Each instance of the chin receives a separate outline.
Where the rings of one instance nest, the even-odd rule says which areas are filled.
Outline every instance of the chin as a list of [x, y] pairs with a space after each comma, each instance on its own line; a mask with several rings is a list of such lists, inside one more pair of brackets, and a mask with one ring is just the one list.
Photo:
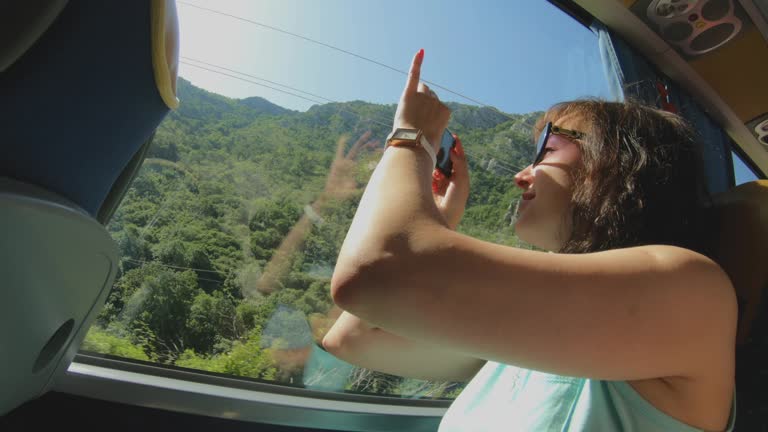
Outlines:
[[524, 220], [519, 220], [514, 224], [515, 231], [515, 235], [521, 240], [527, 244], [534, 246], [536, 248], [548, 251], [557, 252], [562, 246], [548, 236], [544, 235], [534, 227], [526, 224]]
[[528, 244], [536, 247], [540, 248], [538, 240], [533, 227], [527, 225], [524, 220], [518, 219], [514, 226], [515, 230], [515, 234], [519, 239]]

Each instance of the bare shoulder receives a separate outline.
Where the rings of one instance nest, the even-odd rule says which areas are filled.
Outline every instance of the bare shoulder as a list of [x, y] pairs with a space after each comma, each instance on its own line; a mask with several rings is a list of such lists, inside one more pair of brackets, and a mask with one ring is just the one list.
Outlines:
[[719, 319], [722, 331], [717, 334], [710, 334], [706, 337], [720, 350], [724, 344], [729, 351], [733, 351], [735, 342], [738, 307], [735, 288], [728, 275], [719, 264], [703, 254], [684, 248], [664, 245], [642, 246], [646, 251], [654, 256], [660, 271], [672, 276], [677, 283], [686, 287], [687, 303], [696, 304], [700, 302], [705, 303], [711, 307], [699, 309], [705, 313], [712, 313], [712, 319]]
[[689, 378], [711, 376], [713, 365], [732, 352], [738, 315], [736, 297], [729, 278], [717, 264], [701, 254], [671, 246], [642, 246], [584, 254], [550, 254], [494, 244], [448, 231], [449, 241], [437, 241], [433, 235], [416, 246], [405, 260], [402, 253], [349, 273], [358, 276], [338, 279], [331, 292], [339, 306], [387, 331], [418, 341], [430, 342], [473, 358], [487, 359], [554, 374], [624, 381], [674, 377]]
[[681, 282], [702, 284], [702, 289], [712, 290], [712, 294], [718, 294], [728, 297], [735, 297], [735, 291], [730, 279], [720, 265], [707, 256], [692, 250], [675, 246], [663, 245], [650, 245], [631, 248], [648, 254], [653, 257], [658, 269], [666, 273], [677, 274]]
[[671, 266], [677, 266], [695, 264], [701, 266], [698, 270], [715, 271], [722, 271], [719, 265], [711, 259], [704, 255], [693, 250], [671, 245], [644, 245], [623, 249], [613, 250], [607, 252], [623, 251], [621, 250], [643, 252], [657, 259], [659, 263], [665, 263]]
[[[677, 247], [655, 245], [642, 247], [649, 253], [653, 254], [666, 269], [680, 274], [682, 283], [696, 284], [702, 296], [708, 298], [709, 302], [721, 305], [723, 324], [720, 331], [709, 332], [705, 335], [699, 335], [703, 344], [689, 341], [693, 344], [706, 347], [698, 361], [691, 364], [691, 370], [682, 376], [630, 381], [630, 385], [644, 398], [658, 409], [685, 423], [707, 430], [724, 430], [730, 417], [735, 383], [735, 327], [738, 313], [736, 304], [734, 287], [724, 270], [708, 257], [693, 251]], [[691, 297], [691, 302], [700, 301]]]

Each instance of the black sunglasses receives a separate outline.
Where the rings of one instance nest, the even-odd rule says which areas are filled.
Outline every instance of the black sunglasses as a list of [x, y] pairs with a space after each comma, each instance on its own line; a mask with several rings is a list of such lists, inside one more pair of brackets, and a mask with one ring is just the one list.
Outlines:
[[562, 135], [572, 139], [582, 139], [586, 135], [582, 132], [566, 129], [558, 126], [554, 126], [551, 122], [547, 122], [540, 134], [537, 143], [537, 153], [533, 163], [534, 167], [541, 162], [544, 157], [546, 145], [549, 138], [552, 134]]

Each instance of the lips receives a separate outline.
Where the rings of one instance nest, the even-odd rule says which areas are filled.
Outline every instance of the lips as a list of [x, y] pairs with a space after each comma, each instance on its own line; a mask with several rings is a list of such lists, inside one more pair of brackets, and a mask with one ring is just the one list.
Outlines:
[[518, 202], [518, 207], [517, 205], [516, 213], [518, 216], [528, 207], [535, 196], [535, 192], [529, 191], [522, 194], [522, 200]]

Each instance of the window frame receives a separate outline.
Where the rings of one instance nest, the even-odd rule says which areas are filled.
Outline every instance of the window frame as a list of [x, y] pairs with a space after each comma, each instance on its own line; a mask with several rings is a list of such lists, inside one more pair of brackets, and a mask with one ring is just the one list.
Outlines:
[[[273, 424], [297, 427], [337, 430], [384, 431], [398, 430], [418, 431], [435, 431], [453, 400], [427, 400], [321, 391], [260, 382], [236, 376], [228, 376], [189, 369], [173, 368], [144, 362], [78, 352], [66, 371], [55, 380], [51, 390], [69, 394], [136, 406], [263, 424]], [[547, 0], [553, 5], [587, 28], [595, 18], [574, 0]]]
[[[696, 101], [722, 128], [737, 145], [742, 154], [746, 154], [756, 167], [764, 166], [768, 172], [768, 152], [755, 138], [752, 132], [709, 84], [673, 49], [648, 27], [621, 2], [606, 0], [571, 0], [608, 27], [614, 29], [616, 33], [631, 45], [652, 64], [676, 83], [686, 89]], [[764, 174], [764, 169], [758, 171]]]
[[156, 408], [190, 414], [267, 424], [335, 430], [390, 431], [394, 430], [423, 431], [435, 431], [452, 401], [444, 400], [399, 399], [380, 396], [325, 392], [257, 382], [236, 377], [220, 376], [193, 370], [173, 369], [142, 362], [95, 356], [79, 353], [64, 374], [56, 382], [52, 390], [75, 395], [149, 408]]

